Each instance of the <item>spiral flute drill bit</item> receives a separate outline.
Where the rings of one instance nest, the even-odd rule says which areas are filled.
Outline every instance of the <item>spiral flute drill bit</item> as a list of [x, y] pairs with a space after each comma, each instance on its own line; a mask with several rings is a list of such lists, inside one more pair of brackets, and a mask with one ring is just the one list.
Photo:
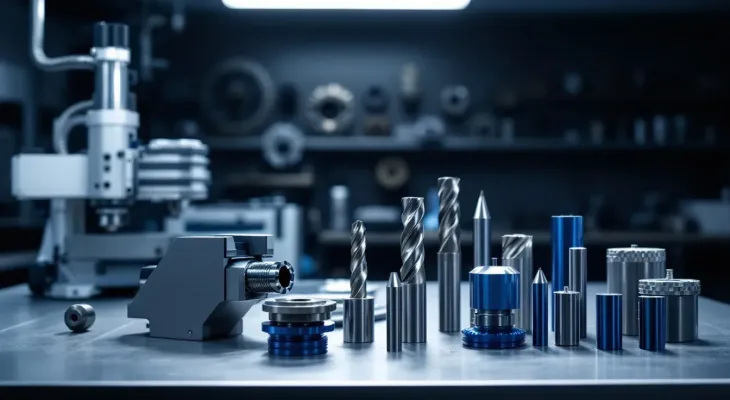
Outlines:
[[366, 244], [364, 223], [358, 220], [353, 223], [352, 227], [351, 250], [351, 261], [350, 265], [351, 275], [350, 281], [351, 291], [351, 297], [344, 300], [343, 329], [344, 343], [373, 343], [374, 317], [374, 298], [367, 296], [366, 284], [367, 274], [367, 264], [365, 256]]
[[426, 281], [424, 265], [423, 218], [425, 213], [424, 204], [424, 199], [420, 197], [404, 197], [402, 201], [403, 210], [402, 215], [403, 230], [400, 241], [402, 265], [400, 275], [403, 286], [403, 343], [426, 343]]
[[444, 332], [458, 332], [460, 328], [460, 284], [461, 262], [460, 239], [460, 207], [458, 199], [460, 178], [446, 177], [438, 178], [439, 212], [439, 232], [440, 245], [438, 256], [439, 315], [439, 331]]
[[504, 266], [510, 266], [520, 272], [520, 309], [515, 310], [515, 327], [522, 329], [529, 333], [532, 331], [532, 292], [533, 262], [532, 249], [533, 239], [531, 235], [517, 234], [502, 235], [502, 258]]
[[363, 298], [367, 297], [366, 283], [367, 275], [367, 263], [365, 257], [366, 244], [365, 235], [365, 227], [363, 222], [359, 220], [353, 223], [352, 227], [351, 250], [351, 260], [350, 267], [351, 275], [350, 280], [351, 294], [350, 298]]

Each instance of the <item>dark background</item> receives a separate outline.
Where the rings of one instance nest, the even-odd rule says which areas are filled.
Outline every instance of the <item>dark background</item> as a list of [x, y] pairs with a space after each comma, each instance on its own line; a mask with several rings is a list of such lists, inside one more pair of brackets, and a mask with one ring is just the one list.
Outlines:
[[[318, 261], [316, 277], [347, 276], [349, 233], [329, 231], [329, 191], [332, 185], [347, 185], [350, 191], [350, 209], [369, 204], [398, 204], [402, 195], [425, 196], [440, 175], [461, 177], [462, 226], [468, 231], [479, 190], [484, 190], [492, 216], [493, 236], [520, 231], [535, 234], [535, 266], [550, 270], [549, 216], [576, 213], [585, 216], [590, 280], [605, 279], [605, 248], [632, 245], [665, 247], [675, 276], [702, 279], [703, 292], [717, 298], [730, 299], [723, 282], [730, 232], [710, 235], [699, 231], [696, 221], [679, 217], [683, 200], [719, 199], [722, 188], [729, 185], [728, 138], [728, 10], [722, 1], [474, 1], [467, 11], [411, 12], [239, 11], [225, 9], [217, 0], [186, 1], [184, 30], [175, 33], [167, 24], [153, 34], [154, 56], [168, 61], [169, 67], [145, 76], [139, 55], [139, 33], [150, 15], [170, 16], [174, 9], [170, 1], [48, 1], [46, 52], [51, 56], [89, 51], [92, 23], [99, 20], [123, 22], [131, 25], [133, 64], [142, 77], [135, 90], [142, 121], [142, 138], [196, 136], [211, 145], [213, 181], [210, 201], [239, 200], [277, 193], [305, 207], [305, 252]], [[400, 68], [411, 60], [421, 71], [422, 102], [419, 114], [440, 115], [439, 94], [444, 85], [459, 84], [469, 88], [472, 100], [471, 115], [488, 112], [498, 121], [514, 120], [514, 140], [510, 145], [480, 139], [499, 132], [473, 132], [468, 121], [447, 121], [446, 136], [474, 146], [448, 146], [441, 140], [405, 147], [376, 136], [377, 151], [334, 137], [308, 145], [302, 163], [281, 172], [265, 164], [257, 138], [269, 124], [286, 118], [314, 137], [302, 110], [314, 86], [336, 81], [355, 94], [356, 114], [353, 129], [341, 135], [374, 137], [364, 127], [372, 117], [362, 106], [362, 97], [373, 84], [384, 88], [391, 100], [384, 115], [392, 126], [411, 121], [398, 100]], [[29, 58], [29, 14], [27, 1], [11, 0], [0, 5], [0, 64], [12, 65], [26, 76], [26, 98], [3, 101], [3, 122], [13, 134], [1, 135], [5, 159], [22, 148], [48, 148], [50, 119], [73, 101], [88, 98], [93, 86], [89, 72], [47, 73], [37, 71]], [[288, 84], [295, 89], [296, 111], [290, 118], [278, 107], [260, 128], [241, 135], [223, 135], [201, 110], [204, 82], [212, 70], [230, 57], [246, 57], [265, 66], [278, 88]], [[8, 251], [37, 248], [43, 204], [22, 209], [9, 198], [8, 184], [2, 180], [3, 211], [8, 215], [3, 246]], [[382, 279], [399, 266], [398, 226], [374, 229], [367, 251], [371, 278]], [[411, 178], [400, 189], [386, 190], [375, 181], [374, 166], [385, 157], [399, 157], [408, 163]], [[666, 143], [652, 142], [652, 122], [657, 115], [668, 120]], [[436, 240], [427, 239], [428, 279], [435, 279]], [[635, 120], [646, 121], [649, 140], [644, 146], [634, 143]], [[471, 264], [470, 232], [464, 232], [464, 264]], [[602, 141], [593, 142], [590, 131], [598, 121], [604, 128]], [[686, 122], [682, 140], [673, 122], [679, 117]], [[579, 90], [567, 90], [566, 81], [580, 80]], [[3, 279], [13, 283], [23, 278], [20, 273]], [[500, 254], [496, 241], [491, 253]]]

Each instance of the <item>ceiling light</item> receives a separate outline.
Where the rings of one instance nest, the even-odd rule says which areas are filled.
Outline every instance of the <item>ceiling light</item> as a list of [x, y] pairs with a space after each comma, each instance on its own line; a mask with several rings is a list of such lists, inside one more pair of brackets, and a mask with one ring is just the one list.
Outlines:
[[466, 8], [469, 4], [471, 0], [221, 0], [226, 7], [233, 9], [265, 9], [288, 10], [392, 10], [460, 10]]

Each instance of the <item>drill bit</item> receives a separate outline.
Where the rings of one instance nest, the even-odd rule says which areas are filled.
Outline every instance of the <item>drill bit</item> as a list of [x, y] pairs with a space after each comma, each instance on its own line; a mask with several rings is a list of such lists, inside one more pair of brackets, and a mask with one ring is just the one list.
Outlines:
[[439, 223], [438, 228], [440, 243], [439, 253], [460, 253], [460, 207], [458, 199], [460, 190], [459, 185], [460, 179], [452, 177], [443, 177], [438, 179], [439, 215]]
[[490, 222], [491, 217], [489, 213], [483, 191], [481, 191], [478, 200], [474, 216], [474, 230], [473, 234], [474, 250], [474, 267], [489, 266], [491, 233]]
[[400, 242], [402, 265], [400, 272], [401, 281], [405, 284], [420, 283], [425, 283], [423, 228], [423, 219], [425, 212], [424, 203], [424, 199], [420, 197], [404, 197], [402, 201], [403, 210], [402, 215], [403, 231], [401, 235]]
[[457, 332], [461, 330], [460, 315], [460, 290], [461, 268], [460, 233], [460, 208], [458, 200], [460, 178], [443, 177], [438, 179], [439, 209], [439, 230], [440, 248], [437, 256], [438, 268], [439, 308], [439, 331], [444, 332]]
[[515, 310], [515, 326], [528, 332], [531, 332], [532, 320], [532, 294], [531, 279], [533, 276], [532, 245], [533, 241], [532, 236], [521, 234], [509, 234], [502, 236], [502, 264], [505, 266], [510, 266], [520, 272], [520, 305], [519, 309]]
[[426, 279], [424, 265], [423, 218], [425, 212], [423, 198], [417, 197], [404, 197], [402, 201], [403, 211], [402, 215], [403, 231], [401, 238], [401, 250], [402, 266], [400, 270], [400, 274], [403, 285], [402, 309], [403, 313], [403, 343], [426, 343]]
[[365, 298], [367, 295], [366, 281], [367, 277], [367, 262], [365, 256], [366, 245], [365, 232], [365, 227], [363, 221], [357, 220], [352, 224], [351, 251], [351, 257], [350, 268], [351, 274], [350, 281], [351, 293], [350, 298]]

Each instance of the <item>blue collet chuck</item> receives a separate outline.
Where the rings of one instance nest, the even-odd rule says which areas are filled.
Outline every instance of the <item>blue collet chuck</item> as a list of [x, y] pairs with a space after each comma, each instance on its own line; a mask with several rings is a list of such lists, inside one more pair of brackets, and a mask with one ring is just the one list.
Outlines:
[[500, 349], [515, 348], [523, 346], [525, 341], [525, 330], [514, 328], [515, 318], [514, 310], [520, 308], [520, 273], [512, 267], [494, 266], [476, 267], [469, 273], [470, 291], [470, 301], [472, 317], [471, 327], [462, 330], [462, 339], [464, 347], [478, 349]]

